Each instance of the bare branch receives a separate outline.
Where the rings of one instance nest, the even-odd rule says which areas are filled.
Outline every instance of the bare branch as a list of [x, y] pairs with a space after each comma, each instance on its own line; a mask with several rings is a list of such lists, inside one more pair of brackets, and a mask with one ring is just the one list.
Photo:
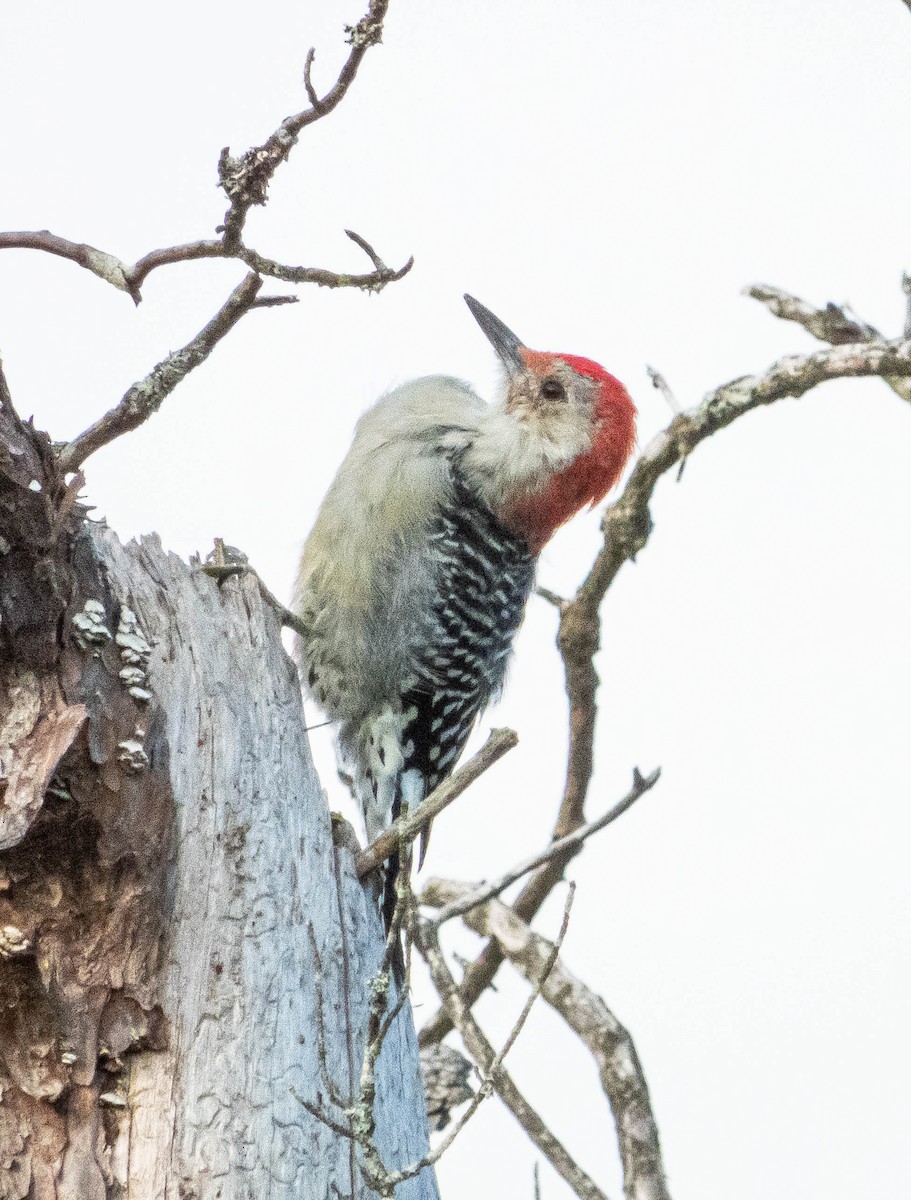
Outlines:
[[846, 306], [838, 306], [831, 302], [821, 309], [788, 292], [768, 284], [754, 284], [744, 289], [743, 294], [760, 301], [776, 317], [799, 324], [817, 339], [834, 345], [873, 340], [881, 340], [882, 335], [873, 327], [861, 322], [847, 311]]
[[360, 235], [349, 229], [345, 229], [346, 236], [362, 249], [372, 261], [377, 272], [386, 272], [389, 270], [370, 243]]
[[145, 421], [186, 376], [208, 356], [217, 344], [254, 305], [263, 280], [251, 272], [234, 290], [219, 312], [185, 347], [171, 354], [154, 368], [143, 380], [133, 385], [125, 394], [117, 406], [63, 448], [59, 455], [59, 464], [63, 472], [75, 471], [94, 452]]
[[403, 844], [407, 844], [485, 771], [518, 743], [518, 735], [510, 729], [494, 729], [480, 750], [451, 776], [440, 784], [416, 809], [400, 817], [357, 857], [357, 875], [362, 879], [383, 862]]
[[273, 296], [258, 297], [253, 303], [251, 307], [255, 309], [263, 309], [283, 306], [298, 303], [299, 297], [291, 295], [277, 295]]
[[[593, 664], [600, 637], [599, 606], [623, 564], [634, 559], [646, 545], [652, 529], [649, 505], [657, 481], [706, 439], [754, 409], [788, 397], [800, 397], [819, 384], [834, 379], [873, 376], [911, 376], [911, 341], [842, 344], [810, 355], [792, 355], [776, 361], [763, 375], [737, 378], [709, 393], [698, 407], [679, 414], [642, 452], [620, 497], [606, 508], [602, 521], [604, 543], [578, 593], [562, 612], [557, 641], [564, 663], [569, 709], [569, 748], [564, 792], [554, 829], [555, 841], [585, 824], [584, 805], [593, 768], [598, 678]], [[553, 857], [533, 874], [512, 906], [523, 921], [530, 921], [562, 876], [567, 862], [579, 850], [571, 849]], [[462, 977], [462, 995], [469, 1007], [493, 980], [503, 957], [495, 943], [489, 943]], [[453, 1026], [441, 1009], [420, 1030], [419, 1041], [422, 1047], [442, 1039]]]
[[[388, 1030], [405, 1003], [408, 976], [393, 1008], [389, 1010], [389, 980], [388, 969], [392, 956], [390, 948], [397, 943], [400, 922], [405, 914], [409, 927], [415, 929], [415, 904], [408, 871], [401, 871], [398, 881], [398, 900], [382, 966], [371, 982], [368, 1023], [358, 1097], [344, 1110], [351, 1127], [346, 1127], [325, 1112], [322, 1107], [295, 1095], [308, 1112], [338, 1134], [352, 1140], [361, 1151], [360, 1170], [369, 1188], [381, 1196], [393, 1200], [395, 1189], [403, 1182], [414, 1177], [438, 1161], [482, 1102], [494, 1088], [499, 1088], [502, 1061], [517, 1038], [556, 958], [567, 930], [574, 890], [572, 885], [566, 901], [561, 929], [550, 960], [544, 960], [539, 978], [534, 981], [530, 995], [500, 1052], [491, 1056], [478, 1092], [473, 1095], [469, 1107], [443, 1141], [419, 1160], [403, 1168], [391, 1171], [386, 1168], [376, 1143], [375, 1098], [375, 1068]], [[330, 1091], [330, 1099], [338, 1103]]]
[[646, 1079], [631, 1036], [599, 996], [569, 972], [554, 953], [556, 946], [530, 929], [509, 907], [498, 901], [473, 911], [465, 920], [480, 935], [494, 937], [502, 952], [530, 983], [539, 978], [543, 966], [550, 967], [543, 981], [542, 994], [547, 1003], [559, 1013], [591, 1052], [614, 1117], [624, 1173], [624, 1194], [627, 1200], [671, 1200], [666, 1184], [658, 1132]]
[[[453, 1025], [458, 1031], [466, 1048], [487, 1076], [496, 1059], [495, 1052], [462, 999], [458, 987], [443, 957], [436, 930], [427, 923], [417, 921], [414, 932], [415, 944], [428, 966], [435, 986]], [[605, 1195], [575, 1161], [520, 1092], [505, 1069], [501, 1065], [491, 1082], [497, 1093], [535, 1144], [548, 1159], [559, 1174], [582, 1200], [607, 1200]]]
[[450, 881], [432, 878], [427, 881], [419, 898], [420, 904], [440, 909], [431, 922], [438, 927], [452, 918], [459, 916], [499, 895], [509, 886], [533, 870], [569, 850], [579, 849], [584, 841], [610, 824], [627, 811], [643, 795], [657, 783], [661, 773], [659, 768], [644, 778], [636, 768], [634, 772], [633, 786], [624, 798], [599, 818], [551, 844], [544, 850], [518, 864], [492, 883], [483, 885], [460, 895], [460, 899], [447, 903], [441, 898], [449, 887]]
[[[279, 600], [264, 582], [254, 567], [250, 565], [246, 555], [235, 547], [227, 548], [222, 538], [214, 538], [214, 550], [207, 555], [205, 564], [199, 565], [199, 571], [215, 579], [220, 586], [229, 579], [241, 575], [251, 575], [255, 580], [264, 601], [273, 611], [281, 625], [291, 629], [301, 637], [306, 637], [308, 633], [307, 627], [299, 617]], [[333, 722], [327, 721], [307, 728], [314, 729]]]
[[[778, 318], [798, 323], [817, 339], [835, 345], [857, 342], [881, 341], [883, 337], [876, 328], [863, 321], [850, 311], [847, 305], [838, 306], [831, 302], [821, 309], [786, 291], [764, 284], [757, 284], [745, 289], [744, 294], [760, 301]], [[883, 379], [903, 400], [911, 403], [911, 379], [893, 376]], [[905, 339], [910, 338], [911, 307], [906, 306]], [[903, 289], [911, 302], [906, 283], [909, 278], [906, 274], [903, 278]]]
[[306, 637], [308, 633], [307, 628], [301, 619], [275, 596], [252, 567], [246, 567], [247, 571], [255, 575], [260, 592], [265, 602], [272, 608], [281, 624], [285, 627], [290, 628], [301, 637]]
[[132, 294], [129, 278], [129, 268], [118, 258], [87, 244], [72, 242], [46, 230], [36, 231], [0, 232], [0, 249], [31, 249], [43, 251], [72, 261], [89, 270], [118, 289]]
[[383, 960], [379, 971], [371, 981], [367, 1033], [364, 1047], [358, 1097], [348, 1111], [355, 1140], [362, 1153], [361, 1172], [370, 1188], [383, 1196], [392, 1198], [398, 1181], [386, 1167], [376, 1143], [375, 1101], [376, 1097], [375, 1069], [386, 1035], [393, 1021], [402, 1010], [408, 994], [408, 981], [406, 975], [394, 1006], [389, 1010], [390, 968], [399, 940], [403, 909], [408, 903], [402, 889], [407, 886], [407, 872], [402, 872], [397, 903], [387, 936]]
[[269, 183], [278, 166], [287, 159], [303, 129], [333, 111], [344, 97], [354, 78], [367, 51], [382, 40], [382, 25], [388, 6], [388, 0], [370, 0], [368, 11], [355, 27], [346, 27], [352, 49], [333, 87], [320, 100], [316, 95], [310, 76], [313, 58], [312, 51], [308, 56], [304, 72], [304, 81], [311, 107], [296, 115], [285, 118], [276, 130], [262, 145], [251, 148], [238, 158], [234, 159], [226, 148], [222, 153], [219, 163], [219, 179], [230, 205], [225, 215], [223, 228], [225, 244], [233, 254], [241, 246], [244, 223], [251, 206], [266, 204]]

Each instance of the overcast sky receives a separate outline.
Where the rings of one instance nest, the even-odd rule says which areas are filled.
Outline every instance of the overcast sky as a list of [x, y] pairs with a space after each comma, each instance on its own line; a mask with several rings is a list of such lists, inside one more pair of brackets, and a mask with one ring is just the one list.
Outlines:
[[[340, 110], [308, 131], [249, 224], [249, 244], [289, 262], [361, 271], [365, 260], [341, 231], [355, 228], [393, 265], [415, 254], [414, 272], [378, 297], [301, 288], [299, 305], [250, 314], [147, 426], [96, 455], [87, 466], [87, 494], [124, 539], [152, 530], [184, 557], [220, 536], [244, 549], [278, 595], [288, 595], [300, 545], [362, 409], [394, 383], [426, 372], [456, 373], [489, 395], [497, 376], [494, 356], [460, 298], [469, 290], [535, 348], [589, 355], [624, 379], [638, 404], [643, 445], [671, 415], [644, 371], [656, 365], [686, 406], [716, 385], [816, 344], [739, 293], [761, 279], [819, 301], [843, 300], [893, 337], [903, 326], [902, 268], [911, 268], [911, 15], [900, 0], [643, 0], [639, 3], [393, 0], [385, 34]], [[663, 480], [652, 507], [657, 529], [637, 564], [625, 567], [605, 604], [594, 817], [625, 792], [633, 765], [664, 768], [661, 784], [571, 866], [579, 888], [564, 957], [632, 1031], [648, 1076], [675, 1200], [844, 1200], [906, 1193], [911, 1157], [910, 753], [911, 411], [880, 382], [840, 382], [749, 416], [697, 449], [680, 484]], [[304, 106], [302, 62], [314, 43], [316, 86], [325, 88], [345, 55], [341, 26], [361, 16], [359, 3], [213, 0], [144, 6], [35, 0], [5, 7], [0, 55], [0, 228], [46, 228], [132, 259], [155, 247], [211, 235], [225, 208], [215, 184], [218, 151], [261, 142], [285, 115]], [[75, 435], [208, 320], [243, 274], [237, 264], [209, 262], [162, 269], [148, 278], [141, 306], [66, 261], [18, 251], [0, 256], [0, 346], [17, 406], [59, 440]], [[437, 823], [426, 871], [471, 879], [494, 875], [547, 841], [564, 773], [565, 707], [552, 608], [532, 601], [503, 703], [482, 722], [516, 727], [522, 744]], [[509, 1061], [518, 1083], [612, 1198], [622, 1192], [610, 1120], [588, 1060], [540, 1003]], [[507, 1113], [490, 1101], [438, 1169], [443, 1196], [531, 1196], [533, 1149]], [[541, 559], [540, 582], [569, 595], [598, 546], [597, 513], [561, 531]], [[495, 1041], [508, 1030], [524, 994], [507, 976], [478, 1011]], [[542, 1197], [564, 1200], [566, 1187], [544, 1167]], [[319, 763], [331, 762], [327, 730], [314, 736]], [[552, 904], [539, 926], [553, 935], [560, 911]], [[431, 1011], [418, 985], [418, 1022]]]

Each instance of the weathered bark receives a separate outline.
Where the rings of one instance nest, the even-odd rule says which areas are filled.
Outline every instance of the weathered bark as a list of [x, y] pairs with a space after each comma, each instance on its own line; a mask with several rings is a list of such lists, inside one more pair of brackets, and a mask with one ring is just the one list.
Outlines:
[[[328, 1092], [353, 1099], [358, 1086], [368, 985], [382, 952], [382, 934], [374, 900], [357, 879], [352, 849], [333, 843], [332, 822], [309, 756], [297, 677], [254, 581], [233, 579], [222, 586], [163, 551], [155, 537], [123, 547], [107, 528], [87, 521], [66, 493], [46, 440], [21, 424], [0, 397], [0, 1072], [0, 1200], [308, 1198], [365, 1195], [350, 1142], [303, 1109], [298, 1095], [345, 1123]], [[426, 1126], [412, 1016], [406, 1006], [386, 1040], [377, 1075], [378, 1146], [389, 1168], [419, 1159], [426, 1149]], [[395, 1193], [404, 1200], [437, 1197], [433, 1171], [427, 1170]]]

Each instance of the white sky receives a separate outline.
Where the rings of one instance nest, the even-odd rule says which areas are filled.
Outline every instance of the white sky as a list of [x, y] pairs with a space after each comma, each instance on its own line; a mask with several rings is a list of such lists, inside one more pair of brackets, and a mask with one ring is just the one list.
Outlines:
[[[304, 138], [249, 225], [249, 244], [287, 261], [361, 271], [363, 259], [341, 230], [354, 227], [392, 264], [416, 255], [414, 273], [379, 298], [302, 288], [298, 306], [251, 314], [147, 427], [100, 453], [88, 464], [88, 494], [124, 538], [155, 529], [178, 554], [208, 549], [215, 534], [243, 547], [277, 593], [288, 594], [300, 543], [362, 409], [392, 383], [426, 372], [454, 372], [489, 390], [496, 376], [493, 354], [460, 299], [468, 289], [536, 348], [588, 354], [625, 380], [638, 403], [643, 444], [670, 416], [643, 367], [658, 366], [686, 405], [719, 383], [816, 344], [738, 293], [762, 279], [820, 301], [845, 300], [892, 336], [902, 329], [901, 269], [910, 266], [911, 15], [899, 0], [645, 0], [638, 4], [393, 0], [384, 46], [371, 53], [346, 103]], [[564, 957], [632, 1030], [648, 1075], [675, 1200], [793, 1200], [903, 1194], [911, 1165], [909, 797], [911, 526], [911, 412], [881, 383], [846, 381], [749, 417], [696, 451], [679, 486], [663, 481], [653, 507], [657, 530], [638, 564], [626, 567], [605, 604], [598, 765], [589, 808], [594, 816], [625, 792], [632, 766], [665, 768], [661, 785], [571, 867], [580, 887]], [[225, 208], [214, 175], [219, 148], [246, 149], [305, 103], [300, 75], [308, 45], [317, 45], [315, 80], [324, 87], [345, 53], [340, 26], [361, 16], [359, 4], [161, 0], [154, 6], [36, 1], [5, 7], [0, 67], [0, 228], [48, 228], [132, 259], [154, 247], [210, 235]], [[237, 264], [197, 263], [155, 272], [140, 307], [66, 261], [19, 251], [0, 257], [0, 347], [18, 406], [59, 439], [81, 431], [163, 356], [198, 331], [241, 277]], [[552, 609], [532, 602], [505, 699], [484, 723], [514, 725], [522, 745], [436, 825], [428, 871], [480, 879], [541, 846], [549, 834], [563, 776], [565, 712]], [[519, 1084], [612, 1198], [622, 1192], [609, 1117], [587, 1061], [541, 1004], [509, 1061]], [[530, 1196], [533, 1149], [506, 1113], [490, 1101], [438, 1170], [444, 1196]], [[598, 543], [596, 515], [561, 532], [543, 556], [540, 581], [567, 594], [579, 583]], [[523, 993], [506, 978], [478, 1010], [495, 1039], [509, 1028]], [[567, 1189], [543, 1167], [544, 1200], [563, 1200]], [[314, 740], [321, 763], [330, 761], [325, 730]], [[553, 934], [560, 918], [554, 904], [540, 924]]]

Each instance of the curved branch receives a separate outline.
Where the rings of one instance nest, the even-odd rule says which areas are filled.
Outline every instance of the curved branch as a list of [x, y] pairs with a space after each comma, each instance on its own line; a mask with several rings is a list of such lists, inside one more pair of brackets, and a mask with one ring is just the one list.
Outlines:
[[[762, 375], [737, 378], [710, 392], [699, 406], [679, 414], [642, 452], [619, 499], [607, 507], [601, 523], [605, 541], [577, 595], [562, 610], [557, 641], [564, 663], [569, 709], [569, 749], [565, 787], [553, 834], [556, 840], [584, 825], [584, 804], [592, 774], [598, 678], [593, 663], [600, 639], [600, 604], [623, 564], [634, 559], [647, 543], [652, 527], [649, 504], [659, 477], [685, 460], [700, 443], [752, 410], [787, 397], [800, 397], [820, 383], [839, 378], [878, 376], [911, 377], [911, 341], [877, 342], [844, 345], [802, 356], [788, 356], [777, 361]], [[530, 921], [561, 877], [566, 865], [580, 848], [576, 847], [552, 858], [531, 877], [512, 906], [521, 920]], [[465, 971], [460, 991], [466, 1004], [472, 1005], [491, 982], [503, 958], [495, 942], [490, 942]], [[452, 1027], [446, 1013], [441, 1009], [423, 1027], [418, 1038], [422, 1047], [442, 1039]]]
[[223, 240], [206, 239], [151, 251], [126, 270], [131, 292], [137, 304], [140, 299], [139, 290], [149, 274], [158, 267], [175, 263], [214, 257], [228, 257]]

